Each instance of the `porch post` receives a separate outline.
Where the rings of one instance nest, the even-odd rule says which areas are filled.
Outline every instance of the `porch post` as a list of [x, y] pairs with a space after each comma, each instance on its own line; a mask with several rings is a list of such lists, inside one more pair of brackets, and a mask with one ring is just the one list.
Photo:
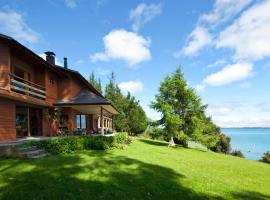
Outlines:
[[104, 135], [104, 122], [103, 111], [103, 107], [101, 107], [101, 135]]
[[31, 136], [30, 127], [30, 110], [28, 106], [27, 109], [27, 136], [30, 137]]

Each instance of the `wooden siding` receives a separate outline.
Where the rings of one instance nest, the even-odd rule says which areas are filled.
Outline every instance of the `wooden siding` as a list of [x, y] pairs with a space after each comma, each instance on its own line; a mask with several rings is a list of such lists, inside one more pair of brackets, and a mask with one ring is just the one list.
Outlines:
[[9, 48], [5, 46], [0, 43], [0, 88], [6, 89], [9, 90], [9, 77], [8, 75], [10, 71], [10, 57]]
[[[46, 69], [45, 72], [45, 82], [46, 94], [47, 96], [46, 101], [51, 104], [53, 104], [58, 98], [58, 80], [57, 75], [50, 70], [48, 69]], [[52, 80], [53, 82], [53, 83], [51, 82]]]
[[15, 105], [14, 101], [8, 100], [9, 99], [0, 98], [0, 113], [1, 111], [0, 118], [0, 141], [6, 140], [5, 141], [11, 140], [15, 140], [16, 138], [15, 118]]

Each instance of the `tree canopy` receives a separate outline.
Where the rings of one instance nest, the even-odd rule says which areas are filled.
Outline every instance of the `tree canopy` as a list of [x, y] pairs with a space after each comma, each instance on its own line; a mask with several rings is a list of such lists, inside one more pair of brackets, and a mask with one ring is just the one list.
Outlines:
[[112, 73], [108, 83], [107, 84], [105, 88], [105, 97], [113, 103], [117, 108], [120, 112], [121, 113], [115, 116], [114, 124], [117, 131], [126, 131], [130, 133], [131, 134], [138, 134], [144, 132], [144, 131], [147, 127], [147, 119], [146, 115], [144, 111], [140, 105], [138, 100], [133, 96], [129, 93], [126, 95], [122, 94], [122, 93], [116, 82], [114, 73]]
[[202, 143], [206, 145], [210, 148], [214, 148], [217, 144], [219, 140], [220, 136], [220, 128], [216, 126], [213, 122], [211, 118], [206, 116], [205, 112], [207, 105], [202, 103], [201, 98], [197, 95], [195, 90], [189, 86], [184, 78], [184, 74], [180, 68], [177, 68], [175, 72], [171, 75], [166, 76], [163, 81], [161, 81], [158, 93], [155, 97], [155, 101], [151, 102], [150, 107], [156, 110], [162, 114], [162, 118], [156, 122], [159, 126], [163, 128], [165, 136], [177, 138], [184, 135], [191, 139]]
[[94, 73], [95, 72], [92, 72], [89, 77], [89, 81], [95, 88], [97, 90], [102, 94], [102, 86], [100, 78], [97, 79]]

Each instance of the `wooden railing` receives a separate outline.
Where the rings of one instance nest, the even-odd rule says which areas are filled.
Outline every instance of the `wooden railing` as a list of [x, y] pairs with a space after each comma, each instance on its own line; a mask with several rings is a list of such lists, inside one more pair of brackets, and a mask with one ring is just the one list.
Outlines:
[[45, 100], [46, 98], [46, 91], [45, 87], [39, 85], [29, 81], [23, 79], [13, 74], [10, 74], [10, 85], [11, 91], [25, 95], [31, 96], [40, 99]]

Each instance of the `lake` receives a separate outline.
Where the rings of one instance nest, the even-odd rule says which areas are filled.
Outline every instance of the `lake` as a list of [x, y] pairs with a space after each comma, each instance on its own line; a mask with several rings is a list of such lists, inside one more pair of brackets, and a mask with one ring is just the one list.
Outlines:
[[270, 128], [222, 128], [221, 131], [225, 134], [231, 137], [231, 145], [233, 150], [241, 150], [244, 155], [245, 155], [246, 159], [257, 160], [261, 159], [262, 155], [267, 151], [270, 151]]

